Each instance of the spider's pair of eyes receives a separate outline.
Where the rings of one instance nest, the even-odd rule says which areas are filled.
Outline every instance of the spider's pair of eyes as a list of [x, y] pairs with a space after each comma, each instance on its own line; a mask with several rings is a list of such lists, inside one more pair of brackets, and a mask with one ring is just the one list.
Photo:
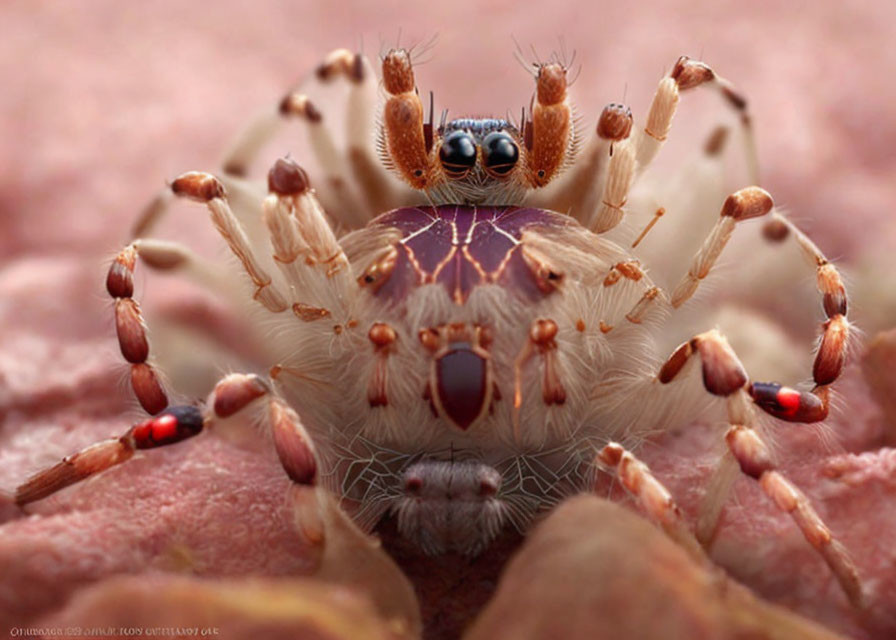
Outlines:
[[[440, 161], [445, 172], [451, 179], [459, 179], [464, 177], [475, 165], [477, 161], [477, 146], [472, 135], [465, 131], [455, 131], [444, 137], [439, 153]], [[519, 158], [519, 148], [511, 136], [505, 132], [497, 131], [487, 135], [482, 142], [482, 151], [483, 165], [487, 173], [495, 177], [502, 177], [508, 174], [515, 166]]]

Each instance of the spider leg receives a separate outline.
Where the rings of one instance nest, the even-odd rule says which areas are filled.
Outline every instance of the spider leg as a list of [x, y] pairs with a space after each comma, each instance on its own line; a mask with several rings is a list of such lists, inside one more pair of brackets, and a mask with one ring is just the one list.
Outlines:
[[[857, 570], [846, 549], [837, 541], [804, 494], [775, 467], [770, 450], [757, 429], [757, 421], [753, 407], [754, 402], [765, 409], [754, 390], [760, 383], [749, 384], [747, 373], [726, 340], [715, 330], [696, 336], [676, 349], [657, 374], [659, 382], [665, 384], [672, 382], [694, 354], [698, 355], [702, 363], [703, 385], [709, 393], [726, 398], [729, 427], [725, 437], [729, 450], [743, 473], [758, 481], [761, 488], [780, 510], [789, 513], [810, 545], [823, 557], [849, 600], [855, 607], [862, 608], [864, 596]], [[731, 484], [717, 482], [713, 488], [716, 493], [707, 495], [701, 508], [697, 533], [702, 541], [709, 542], [718, 521], [719, 510]], [[823, 409], [826, 414], [826, 393], [818, 395], [790, 390], [797, 408], [787, 419], [804, 422], [817, 420]]]
[[[345, 49], [337, 49], [330, 53], [311, 75], [285, 94], [278, 103], [254, 119], [235, 138], [222, 162], [222, 178], [229, 191], [233, 182], [248, 175], [249, 169], [263, 148], [292, 121], [300, 121], [307, 127], [311, 149], [316, 163], [322, 170], [333, 215], [344, 225], [355, 228], [363, 226], [373, 215], [391, 208], [400, 197], [390, 176], [376, 160], [373, 132], [375, 128], [374, 104], [376, 84], [375, 75], [368, 59], [360, 53], [353, 53]], [[346, 153], [339, 149], [327, 124], [326, 114], [306, 95], [316, 85], [329, 83], [342, 78], [349, 83], [346, 117]], [[171, 198], [170, 189], [163, 189], [144, 209], [134, 226], [133, 237], [145, 236], [169, 208]], [[359, 198], [346, 179], [351, 174], [361, 191]]]
[[[600, 202], [586, 226], [596, 233], [603, 233], [617, 226], [624, 216], [624, 209], [629, 192], [637, 175], [649, 166], [661, 148], [670, 130], [681, 92], [703, 85], [717, 89], [730, 105], [740, 113], [740, 120], [745, 132], [750, 181], [758, 185], [758, 165], [746, 99], [734, 89], [731, 83], [719, 76], [704, 63], [692, 60], [683, 55], [676, 63], [668, 76], [664, 77], [660, 82], [648, 113], [644, 129], [612, 145], [613, 152], [607, 167], [607, 173]], [[623, 130], [620, 126], [606, 129], [607, 133]]]
[[[826, 418], [828, 411], [828, 387], [839, 377], [845, 364], [849, 333], [849, 323], [846, 317], [848, 304], [846, 290], [839, 272], [810, 239], [791, 222], [774, 211], [771, 220], [785, 230], [784, 237], [794, 237], [807, 260], [816, 270], [817, 287], [822, 295], [822, 305], [827, 319], [822, 325], [822, 336], [813, 365], [813, 379], [816, 386], [812, 393], [800, 392], [776, 383], [752, 383], [749, 392], [755, 403], [766, 412], [783, 420], [799, 422], [816, 422]], [[687, 273], [675, 288], [671, 297], [672, 306], [678, 308], [693, 295], [702, 279], [706, 277], [729, 239], [736, 223], [742, 220], [764, 215], [774, 207], [770, 195], [757, 187], [748, 187], [728, 196], [722, 208], [720, 219], [696, 255]]]
[[255, 288], [254, 298], [267, 309], [273, 313], [283, 312], [288, 306], [284, 296], [265, 269], [261, 265], [253, 250], [252, 245], [241, 223], [232, 212], [222, 183], [212, 175], [200, 172], [189, 172], [178, 177], [172, 184], [171, 188], [175, 195], [206, 204], [211, 214], [212, 222], [239, 261]]
[[[270, 241], [274, 250], [273, 259], [280, 269], [291, 291], [293, 312], [303, 321], [311, 321], [331, 315], [337, 305], [341, 308], [357, 287], [351, 276], [348, 260], [331, 227], [303, 169], [290, 158], [277, 160], [268, 175], [269, 196], [263, 202], [263, 217], [270, 234]], [[328, 307], [313, 306], [323, 303]]]
[[[550, 194], [543, 198], [535, 197], [534, 201], [551, 210], [565, 212], [585, 226], [589, 228], [593, 214], [597, 211], [608, 173], [608, 166], [612, 161], [618, 143], [627, 139], [631, 131], [632, 118], [630, 109], [624, 105], [612, 103], [606, 106], [600, 115], [596, 129], [596, 135], [590, 136], [586, 144], [576, 155], [575, 163], [569, 169], [558, 181], [556, 188], [550, 189]], [[612, 175], [619, 176], [620, 171], [616, 167]]]
[[712, 565], [703, 548], [691, 530], [667, 488], [653, 475], [647, 465], [638, 459], [630, 452], [617, 443], [609, 443], [597, 454], [596, 464], [616, 476], [626, 490], [639, 504], [650, 520], [662, 528], [668, 536], [685, 549], [693, 559], [706, 566]]
[[[194, 406], [178, 406], [168, 407], [154, 416], [133, 426], [121, 436], [97, 443], [65, 458], [57, 464], [34, 475], [16, 489], [15, 498], [17, 504], [22, 505], [44, 498], [64, 488], [126, 461], [138, 450], [171, 445], [197, 435], [216, 420], [228, 418], [250, 407], [258, 407], [258, 401], [264, 400], [264, 410], [257, 413], [265, 430], [271, 433], [280, 460], [285, 472], [295, 484], [304, 487], [314, 487], [317, 483], [317, 460], [311, 441], [294, 411], [272, 391], [267, 383], [255, 375], [231, 374], [216, 384], [205, 410]], [[316, 500], [305, 497], [296, 502], [297, 512], [296, 520], [308, 542], [323, 541], [323, 525]]]
[[720, 217], [694, 258], [689, 270], [672, 292], [671, 305], [676, 308], [680, 306], [694, 294], [701, 280], [707, 276], [732, 235], [737, 222], [767, 214], [774, 206], [771, 196], [759, 187], [747, 187], [728, 196], [721, 209]]
[[636, 159], [641, 171], [650, 164], [661, 148], [670, 130], [681, 92], [703, 85], [718, 91], [729, 105], [739, 113], [746, 140], [746, 150], [750, 181], [758, 184], [759, 180], [758, 164], [750, 116], [748, 111], [746, 98], [735, 89], [732, 83], [718, 75], [705, 63], [682, 56], [676, 62], [669, 74], [660, 81], [648, 113], [646, 125], [637, 135], [637, 148]]
[[394, 207], [399, 198], [394, 180], [378, 160], [375, 145], [376, 119], [375, 115], [376, 83], [372, 66], [366, 56], [343, 49], [339, 49], [330, 53], [316, 71], [316, 75], [323, 83], [338, 78], [346, 79], [349, 83], [346, 120], [347, 159], [362, 196], [369, 218]]
[[139, 449], [149, 449], [176, 443], [196, 435], [204, 428], [205, 419], [199, 408], [188, 406], [174, 406], [166, 408], [154, 416], [135, 425], [121, 436], [94, 444], [74, 454], [67, 456], [57, 464], [33, 475], [15, 490], [15, 502], [21, 506], [39, 500], [82, 480], [126, 461]]
[[168, 396], [154, 367], [147, 362], [149, 357], [149, 343], [139, 303], [133, 297], [134, 291], [133, 276], [139, 245], [135, 242], [123, 249], [114, 260], [108, 272], [106, 285], [109, 295], [115, 299], [115, 322], [121, 354], [130, 365], [130, 379], [132, 388], [137, 399], [145, 411], [151, 415], [158, 414], [168, 406]]

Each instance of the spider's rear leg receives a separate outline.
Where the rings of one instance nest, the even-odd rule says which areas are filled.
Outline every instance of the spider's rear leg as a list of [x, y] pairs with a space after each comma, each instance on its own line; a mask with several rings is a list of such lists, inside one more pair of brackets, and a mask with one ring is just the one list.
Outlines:
[[[394, 207], [400, 197], [390, 176], [376, 160], [373, 132], [375, 128], [374, 106], [376, 81], [371, 64], [365, 56], [341, 48], [330, 53], [312, 74], [251, 122], [235, 138], [222, 162], [222, 171], [229, 184], [230, 179], [245, 178], [262, 149], [278, 135], [289, 122], [298, 120], [307, 127], [311, 149], [316, 163], [322, 170], [328, 191], [326, 199], [331, 213], [341, 223], [351, 227], [362, 227], [374, 215]], [[326, 112], [307, 96], [315, 87], [341, 78], [348, 82], [345, 152], [338, 147], [328, 126], [331, 121]], [[168, 209], [171, 199], [170, 189], [165, 188], [145, 208], [134, 225], [133, 237], [140, 237], [148, 234]], [[360, 190], [360, 198], [348, 180], [351, 174]]]
[[133, 276], [138, 250], [138, 243], [132, 243], [121, 251], [110, 266], [106, 283], [107, 291], [115, 300], [115, 322], [121, 354], [130, 365], [130, 379], [132, 388], [137, 399], [145, 411], [151, 415], [159, 413], [168, 406], [168, 395], [155, 368], [149, 362], [149, 343], [146, 333], [146, 328], [138, 302], [133, 298], [134, 292]]
[[[220, 381], [212, 392], [207, 409], [191, 406], [171, 406], [152, 417], [133, 426], [120, 437], [97, 443], [65, 458], [53, 467], [37, 473], [16, 489], [15, 500], [20, 506], [44, 498], [64, 488], [126, 461], [138, 450], [151, 449], [174, 444], [197, 435], [216, 420], [229, 418], [264, 399], [266, 403], [258, 416], [266, 431], [270, 432], [285, 472], [296, 485], [312, 487], [317, 484], [317, 462], [311, 441], [294, 412], [258, 376], [233, 374]], [[314, 542], [322, 540], [323, 532], [316, 500], [301, 496], [296, 505], [302, 513], [297, 520], [308, 540]]]
[[613, 155], [608, 164], [607, 174], [599, 208], [592, 213], [588, 227], [597, 233], [603, 233], [617, 226], [622, 220], [627, 197], [637, 174], [643, 171], [654, 159], [668, 136], [677, 107], [681, 92], [703, 85], [717, 90], [740, 115], [740, 121], [744, 131], [750, 181], [758, 185], [758, 166], [750, 117], [748, 113], [746, 99], [726, 80], [718, 75], [706, 64], [682, 56], [673, 67], [669, 74], [661, 80], [649, 110], [644, 129], [615, 145]]
[[[604, 182], [610, 172], [608, 167], [616, 155], [617, 143], [623, 143], [630, 135], [633, 121], [630, 109], [622, 104], [611, 103], [604, 108], [598, 120], [595, 137], [591, 135], [580, 151], [575, 152], [575, 161], [557, 182], [556, 187], [548, 189], [548, 193], [541, 197], [535, 196], [532, 201], [551, 210], [566, 212], [586, 227], [590, 226], [591, 219], [599, 207], [600, 199], [604, 189]], [[624, 175], [617, 168], [613, 172], [614, 176]]]
[[[729, 427], [725, 437], [729, 450], [743, 473], [758, 481], [761, 488], [780, 510], [790, 514], [808, 542], [823, 557], [851, 603], [857, 608], [864, 607], [864, 596], [857, 569], [842, 544], [837, 541], [804, 494], [776, 468], [767, 445], [759, 434], [751, 396], [756, 404], [764, 408], [754, 390], [760, 383], [748, 384], [748, 377], [741, 363], [725, 339], [716, 330], [696, 336], [676, 349], [659, 371], [658, 381], [665, 384], [673, 381], [693, 355], [699, 355], [702, 364], [703, 384], [711, 394], [726, 398]], [[788, 390], [796, 410], [786, 419], [803, 422], [819, 421], [827, 411], [827, 395]], [[708, 543], [717, 524], [720, 509], [730, 486], [720, 482], [714, 489], [715, 493], [705, 497], [698, 520], [698, 538]]]
[[284, 311], [288, 306], [284, 295], [260, 262], [242, 225], [230, 208], [224, 188], [220, 181], [210, 174], [199, 172], [188, 172], [177, 178], [172, 184], [171, 188], [175, 195], [205, 204], [210, 212], [212, 222], [242, 266], [255, 288], [253, 298], [273, 314]]
[[[828, 386], [838, 378], [845, 364], [849, 333], [849, 324], [846, 317], [848, 304], [846, 290], [839, 272], [810, 239], [788, 220], [774, 212], [774, 220], [787, 229], [787, 235], [797, 241], [809, 263], [816, 268], [817, 287], [822, 296], [822, 306], [827, 319], [822, 325], [823, 333], [813, 365], [813, 379], [816, 386], [811, 393], [797, 391], [776, 383], [753, 383], [748, 391], [756, 404], [766, 412], [780, 419], [797, 422], [817, 422], [826, 418], [828, 411]], [[719, 220], [694, 258], [691, 266], [674, 290], [671, 297], [672, 306], [678, 308], [693, 295], [702, 279], [707, 276], [730, 238], [737, 222], [766, 214], [774, 208], [771, 197], [759, 187], [748, 187], [729, 196], [724, 203]], [[683, 352], [688, 342], [675, 353]]]

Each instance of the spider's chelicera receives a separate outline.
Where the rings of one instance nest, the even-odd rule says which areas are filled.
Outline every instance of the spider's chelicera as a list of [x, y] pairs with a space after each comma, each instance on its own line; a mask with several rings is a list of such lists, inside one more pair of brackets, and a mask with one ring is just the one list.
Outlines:
[[[144, 237], [162, 207], [141, 221], [139, 237], [118, 254], [107, 277], [123, 357], [130, 363], [133, 392], [151, 417], [116, 439], [95, 445], [32, 477], [16, 492], [19, 504], [28, 503], [127, 459], [137, 450], [175, 443], [230, 415], [251, 411], [270, 433], [284, 469], [296, 485], [336, 493], [355, 522], [369, 531], [383, 518], [395, 518], [400, 534], [429, 553], [480, 553], [508, 525], [524, 531], [536, 516], [566, 496], [590, 489], [598, 469], [614, 474], [654, 520], [696, 557], [712, 537], [728, 484], [713, 482], [694, 535], [665, 488], [628, 449], [650, 433], [674, 427], [695, 414], [709, 394], [726, 398], [728, 450], [716, 473], [735, 463], [794, 521], [832, 569], [849, 598], [858, 605], [863, 595], [854, 565], [801, 492], [778, 471], [757, 426], [756, 408], [785, 421], [816, 422], [827, 416], [828, 390], [843, 368], [848, 334], [846, 293], [837, 270], [812, 242], [774, 209], [770, 195], [757, 186], [746, 187], [725, 198], [716, 224], [675, 288], [668, 293], [653, 283], [636, 250], [643, 235], [626, 247], [605, 235], [623, 221], [628, 193], [665, 141], [681, 92], [701, 85], [715, 88], [748, 124], [745, 100], [705, 64], [682, 57], [660, 83], [644, 125], [636, 129], [628, 107], [610, 103], [601, 114], [594, 134], [580, 143], [567, 90], [567, 67], [557, 59], [534, 65], [535, 96], [519, 122], [465, 118], [435, 123], [425, 116], [408, 51], [392, 50], [382, 59], [382, 104], [376, 141], [372, 137], [374, 74], [365, 57], [340, 49], [328, 57], [309, 83], [346, 79], [349, 85], [345, 152], [333, 141], [324, 113], [301, 90], [288, 93], [266, 120], [256, 123], [238, 140], [221, 176], [189, 172], [171, 183], [174, 194], [207, 204], [213, 223], [237, 258], [252, 294], [246, 300], [267, 310], [270, 350], [278, 355], [267, 376], [233, 374], [220, 381], [204, 406], [172, 406], [154, 366], [132, 280], [137, 257], [153, 267], [176, 269], [200, 260], [185, 247]], [[716, 331], [698, 333], [663, 360], [656, 356], [651, 338], [698, 289], [740, 221], [763, 216], [768, 238], [796, 240], [816, 271], [826, 319], [813, 371], [814, 389], [802, 391], [775, 383], [752, 382], [724, 337]], [[304, 170], [291, 159], [279, 159], [268, 175], [267, 190], [241, 177], [278, 122], [303, 120], [322, 175], [316, 192]], [[692, 361], [702, 366], [702, 384], [690, 373]]]

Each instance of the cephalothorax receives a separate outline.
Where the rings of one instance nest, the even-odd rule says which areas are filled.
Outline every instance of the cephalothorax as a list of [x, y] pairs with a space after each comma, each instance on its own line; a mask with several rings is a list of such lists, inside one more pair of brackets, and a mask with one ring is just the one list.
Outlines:
[[[635, 251], [643, 233], [628, 247], [602, 236], [622, 222], [630, 188], [667, 137], [680, 92], [703, 84], [718, 89], [734, 108], [745, 113], [745, 100], [705, 65], [682, 57], [661, 81], [644, 126], [635, 130], [630, 110], [615, 103], [603, 109], [594, 134], [580, 145], [567, 92], [566, 66], [557, 60], [535, 65], [536, 92], [530, 109], [517, 124], [498, 119], [456, 119], [436, 125], [424, 116], [408, 51], [392, 50], [382, 60], [384, 99], [378, 132], [379, 154], [401, 183], [377, 165], [370, 102], [374, 73], [364, 57], [341, 49], [328, 57], [312, 81], [326, 82], [341, 77], [349, 80], [347, 150], [342, 154], [325, 127], [323, 112], [299, 91], [290, 92], [267, 121], [254, 124], [235, 146], [220, 178], [204, 173], [186, 173], [170, 185], [174, 194], [207, 204], [215, 226], [240, 262], [252, 298], [266, 310], [275, 353], [268, 377], [233, 374], [220, 381], [205, 407], [171, 406], [149, 358], [150, 350], [132, 282], [136, 259], [170, 270], [199, 259], [186, 248], [141, 237], [122, 250], [110, 268], [107, 289], [116, 302], [116, 326], [136, 396], [151, 417], [115, 440], [95, 445], [38, 474], [19, 488], [16, 499], [23, 505], [129, 458], [136, 449], [166, 445], [195, 435], [212, 422], [242, 411], [254, 411], [271, 434], [285, 471], [296, 484], [335, 492], [355, 521], [368, 530], [384, 517], [395, 517], [400, 533], [429, 553], [481, 553], [505, 526], [524, 530], [536, 516], [566, 496], [589, 489], [598, 468], [616, 474], [649, 515], [693, 554], [703, 557], [699, 542], [711, 538], [726, 487], [720, 482], [706, 503], [694, 536], [666, 490], [627, 449], [708, 397], [684, 368], [699, 359], [705, 391], [727, 401], [727, 465], [736, 462], [797, 524], [830, 566], [853, 603], [860, 604], [862, 593], [855, 567], [800, 491], [779, 473], [757, 428], [756, 407], [783, 420], [815, 422], [827, 416], [827, 390], [843, 368], [849, 328], [845, 290], [836, 269], [807, 237], [773, 209], [772, 197], [758, 187], [746, 187], [725, 199], [716, 225], [679, 283], [669, 295], [653, 282]], [[733, 351], [717, 331], [700, 332], [661, 361], [650, 342], [669, 314], [694, 295], [740, 221], [768, 215], [767, 237], [796, 240], [815, 269], [826, 318], [813, 372], [815, 388], [803, 392], [774, 383], [752, 383]], [[319, 193], [296, 161], [281, 158], [268, 173], [267, 190], [240, 178], [277, 121], [303, 119], [321, 170]], [[144, 236], [162, 207], [156, 205], [138, 227]]]

